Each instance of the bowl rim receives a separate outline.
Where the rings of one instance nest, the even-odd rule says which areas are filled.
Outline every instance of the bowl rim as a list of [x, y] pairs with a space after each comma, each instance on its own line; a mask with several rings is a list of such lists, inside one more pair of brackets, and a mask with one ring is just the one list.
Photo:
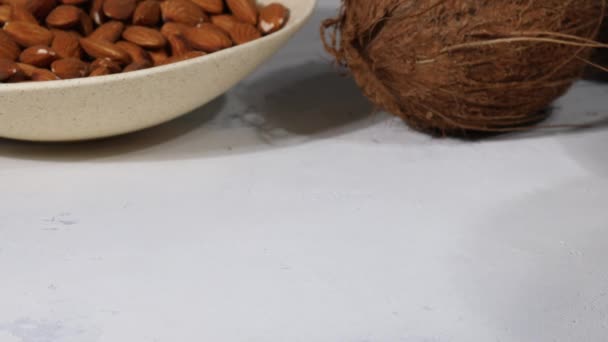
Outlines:
[[[289, 20], [286, 26], [280, 30], [250, 42], [198, 57], [174, 63], [126, 73], [122, 73], [91, 77], [40, 82], [0, 83], [0, 94], [12, 91], [22, 91], [46, 89], [56, 89], [86, 86], [91, 86], [141, 78], [145, 77], [152, 74], [170, 72], [174, 70], [183, 69], [195, 64], [205, 62], [211, 63], [220, 59], [229, 54], [238, 53], [269, 41], [274, 40], [286, 35], [288, 36], [295, 32], [305, 23], [315, 10], [317, 0], [308, 0], [309, 6], [304, 8], [304, 12], [298, 16], [296, 20]], [[305, 3], [305, 0], [296, 0], [296, 2], [300, 2]]]

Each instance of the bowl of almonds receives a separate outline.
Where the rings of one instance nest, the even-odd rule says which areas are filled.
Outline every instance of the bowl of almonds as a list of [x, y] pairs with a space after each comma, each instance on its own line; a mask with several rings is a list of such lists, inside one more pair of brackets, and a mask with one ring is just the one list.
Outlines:
[[299, 30], [314, 11], [315, 0], [0, 0], [0, 137], [33, 141], [72, 141], [102, 138], [136, 131], [169, 121], [207, 103], [228, 90], [268, 59]]

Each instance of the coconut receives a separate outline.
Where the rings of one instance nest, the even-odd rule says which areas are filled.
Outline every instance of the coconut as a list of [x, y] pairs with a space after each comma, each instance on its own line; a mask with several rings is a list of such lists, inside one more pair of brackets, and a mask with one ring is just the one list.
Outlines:
[[531, 127], [547, 117], [547, 105], [566, 92], [573, 82], [580, 78], [590, 54], [606, 8], [604, 0], [350, 0], [343, 0], [339, 16], [325, 21], [321, 29], [326, 49], [343, 65], [347, 66], [366, 96], [379, 107], [400, 116], [412, 127], [419, 130], [444, 135], [460, 135], [472, 132], [496, 132], [518, 130]]

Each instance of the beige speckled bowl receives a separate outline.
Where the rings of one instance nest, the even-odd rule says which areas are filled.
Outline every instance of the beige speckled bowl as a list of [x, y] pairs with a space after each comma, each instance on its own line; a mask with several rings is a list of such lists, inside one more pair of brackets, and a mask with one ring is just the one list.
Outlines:
[[[0, 84], [0, 137], [34, 141], [70, 141], [100, 138], [127, 133], [153, 126], [173, 119], [207, 103], [225, 92], [256, 69], [261, 63], [268, 59], [303, 25], [313, 12], [316, 0], [279, 0], [290, 9], [290, 21], [282, 30], [253, 42], [194, 59], [170, 65], [129, 73], [81, 79], [34, 83], [10, 84]], [[259, 3], [269, 3], [274, 0], [263, 0]]]

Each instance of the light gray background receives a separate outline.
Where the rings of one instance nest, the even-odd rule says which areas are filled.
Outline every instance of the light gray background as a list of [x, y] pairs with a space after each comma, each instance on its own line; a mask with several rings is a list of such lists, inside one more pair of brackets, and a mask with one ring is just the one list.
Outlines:
[[[0, 342], [326, 341], [330, 342], [431, 341], [606, 341], [608, 326], [608, 126], [582, 130], [542, 131], [502, 136], [480, 142], [435, 139], [408, 130], [400, 120], [373, 111], [349, 78], [340, 76], [321, 49], [317, 33], [320, 20], [334, 14], [338, 1], [322, 1], [312, 21], [277, 57], [223, 97], [181, 119], [161, 127], [107, 141], [73, 145], [40, 145], [0, 141]], [[581, 82], [556, 107], [551, 123], [586, 122], [606, 118], [608, 86]]]

